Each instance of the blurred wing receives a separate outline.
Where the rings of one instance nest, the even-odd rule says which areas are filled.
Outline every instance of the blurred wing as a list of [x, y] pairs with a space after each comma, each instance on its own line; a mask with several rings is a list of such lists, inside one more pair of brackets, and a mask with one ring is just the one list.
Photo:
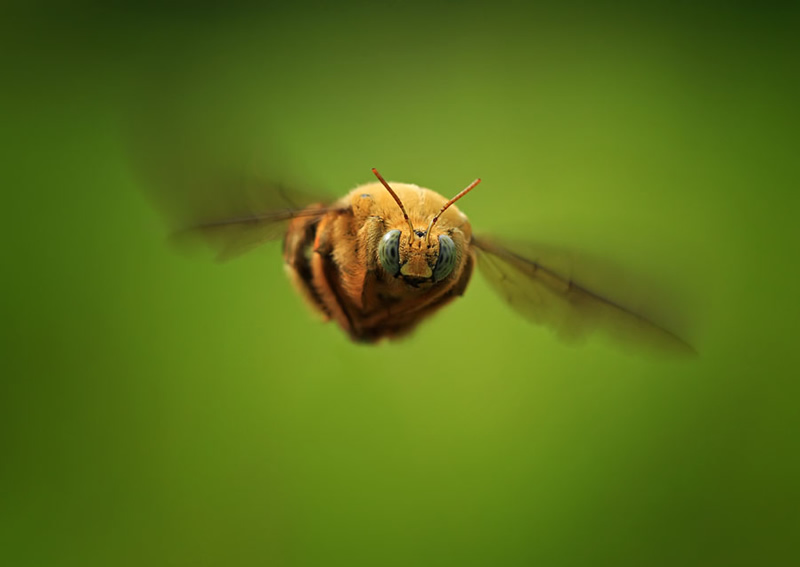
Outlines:
[[[263, 180], [285, 178], [281, 166], [267, 166], [252, 157], [252, 150], [232, 143], [222, 149], [217, 140], [202, 132], [186, 141], [174, 142], [163, 133], [161, 141], [148, 131], [146, 139], [143, 134], [131, 144], [131, 160], [133, 172], [143, 191], [166, 219], [174, 243], [184, 246], [200, 242], [211, 248], [219, 261], [231, 259], [265, 242], [283, 237], [289, 220], [301, 216], [321, 216], [333, 208], [330, 198], [288, 187], [284, 184]], [[204, 148], [200, 141], [213, 140]], [[263, 154], [270, 155], [268, 148]]]
[[226, 261], [242, 254], [266, 242], [285, 236], [289, 220], [300, 217], [319, 217], [332, 210], [339, 210], [335, 207], [326, 207], [322, 205], [314, 205], [301, 209], [289, 208], [275, 211], [257, 212], [225, 219], [200, 223], [174, 233], [173, 238], [175, 242], [182, 245], [189, 244], [199, 239], [215, 251], [217, 261]]
[[486, 238], [475, 238], [481, 272], [496, 291], [519, 313], [535, 323], [547, 326], [556, 332], [559, 338], [566, 341], [577, 341], [596, 331], [601, 331], [626, 344], [654, 348], [659, 351], [694, 354], [694, 349], [675, 334], [618, 303], [611, 301], [573, 281], [538, 260], [521, 254], [507, 246]]
[[267, 140], [268, 129], [250, 116], [240, 115], [212, 98], [197, 106], [186, 103], [183, 90], [192, 86], [171, 83], [169, 76], [159, 76], [157, 80], [146, 81], [137, 96], [132, 98], [124, 128], [133, 176], [159, 212], [163, 214], [176, 244], [202, 243], [214, 250], [218, 260], [226, 260], [241, 254], [260, 244], [283, 236], [289, 220], [301, 216], [321, 216], [328, 210], [332, 199], [316, 193], [297, 190], [305, 184], [293, 180], [291, 161]]
[[296, 191], [290, 191], [279, 185], [243, 178], [242, 174], [237, 177], [199, 167], [197, 172], [203, 172], [203, 176], [183, 173], [192, 169], [183, 167], [161, 172], [145, 189], [166, 218], [174, 243], [183, 246], [201, 243], [212, 249], [218, 261], [225, 261], [240, 255], [263, 243], [283, 237], [290, 220], [297, 217], [320, 216], [338, 207], [326, 204], [324, 199]]

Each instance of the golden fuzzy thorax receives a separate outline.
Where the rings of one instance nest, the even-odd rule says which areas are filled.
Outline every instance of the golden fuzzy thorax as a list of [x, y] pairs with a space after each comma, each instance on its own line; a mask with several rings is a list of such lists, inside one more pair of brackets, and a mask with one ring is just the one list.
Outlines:
[[[319, 217], [300, 217], [293, 220], [286, 236], [285, 257], [289, 271], [312, 305], [334, 320], [356, 340], [371, 342], [381, 338], [400, 335], [409, 331], [424, 318], [464, 292], [476, 261], [471, 247], [472, 231], [466, 216], [453, 204], [442, 214], [428, 236], [427, 230], [432, 219], [448, 200], [429, 189], [402, 183], [389, 183], [403, 203], [414, 230], [413, 234], [398, 205], [382, 184], [376, 182], [357, 187], [336, 203], [335, 208]], [[380, 262], [378, 251], [381, 238], [391, 230], [401, 230], [399, 251], [400, 274], [389, 274]], [[435, 283], [431, 276], [439, 254], [439, 235], [447, 234], [455, 243], [456, 257], [454, 271]]]

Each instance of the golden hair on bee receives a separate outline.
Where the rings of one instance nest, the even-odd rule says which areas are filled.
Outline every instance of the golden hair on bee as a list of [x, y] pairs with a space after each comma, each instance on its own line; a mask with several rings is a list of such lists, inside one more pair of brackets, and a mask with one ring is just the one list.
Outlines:
[[[431, 220], [425, 232], [427, 245], [430, 240], [430, 235], [433, 227], [444, 211], [465, 195], [481, 182], [481, 178], [477, 178], [464, 189], [451, 199], [447, 201]], [[383, 185], [398, 204], [409, 227], [409, 240], [413, 238], [415, 230], [402, 202], [402, 201], [376, 168], [372, 168], [373, 173]]]

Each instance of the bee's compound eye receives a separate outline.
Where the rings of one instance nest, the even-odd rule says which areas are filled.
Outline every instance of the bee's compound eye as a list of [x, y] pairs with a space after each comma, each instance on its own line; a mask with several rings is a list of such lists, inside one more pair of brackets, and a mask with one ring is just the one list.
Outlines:
[[446, 235], [439, 235], [439, 253], [437, 261], [433, 271], [433, 277], [434, 281], [439, 281], [447, 277], [454, 269], [456, 261], [456, 246], [452, 239]]
[[385, 234], [380, 240], [378, 252], [380, 261], [386, 271], [392, 275], [397, 275], [400, 271], [399, 245], [401, 234], [401, 230], [392, 230]]

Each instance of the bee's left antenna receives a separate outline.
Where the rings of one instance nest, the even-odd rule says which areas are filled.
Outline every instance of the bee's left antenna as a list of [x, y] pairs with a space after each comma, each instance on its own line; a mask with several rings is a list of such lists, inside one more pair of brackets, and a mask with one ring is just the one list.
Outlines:
[[426, 232], [426, 242], [429, 242], [432, 228], [444, 211], [474, 188], [478, 184], [482, 181], [478, 178], [446, 203], [445, 204], [431, 221]]

